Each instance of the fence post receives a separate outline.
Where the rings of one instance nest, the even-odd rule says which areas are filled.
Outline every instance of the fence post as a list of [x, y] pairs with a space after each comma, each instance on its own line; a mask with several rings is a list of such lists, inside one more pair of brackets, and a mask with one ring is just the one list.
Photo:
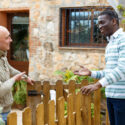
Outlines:
[[43, 84], [43, 92], [45, 96], [43, 97], [44, 111], [44, 120], [45, 124], [48, 124], [48, 115], [49, 117], [48, 110], [48, 103], [50, 99], [50, 83], [48, 81], [44, 81]]
[[56, 83], [56, 117], [58, 120], [58, 104], [57, 102], [60, 96], [61, 98], [63, 95], [63, 82], [60, 80], [59, 79]]
[[67, 100], [68, 105], [67, 103], [68, 118], [68, 125], [75, 125], [75, 122], [73, 114], [73, 95], [71, 94], [69, 94]]
[[[40, 94], [36, 95], [37, 96], [28, 96], [28, 93], [27, 96], [27, 106], [30, 107], [31, 111], [32, 109], [32, 121], [33, 123], [31, 124], [36, 125], [36, 116], [35, 118], [36, 114], [36, 108], [37, 104], [41, 103], [42, 99], [41, 101], [41, 95]], [[38, 93], [40, 93], [41, 89], [41, 82], [35, 82], [34, 85], [27, 84], [27, 92], [30, 90], [36, 90]]]
[[49, 109], [48, 107], [48, 114], [49, 112], [48, 117], [49, 115], [48, 120], [48, 125], [55, 125], [55, 105], [54, 100], [50, 100], [48, 104]]
[[106, 125], [110, 125], [108, 113], [107, 107], [106, 109]]
[[[83, 108], [82, 114], [83, 124], [86, 125], [91, 125], [91, 94], [87, 95], [82, 95], [82, 110]], [[85, 86], [88, 85], [88, 81], [86, 80], [85, 80], [81, 83]]]
[[7, 125], [17, 125], [17, 113], [15, 112], [11, 112], [13, 113], [8, 114], [7, 119]]
[[27, 108], [25, 108], [22, 114], [23, 121], [23, 125], [35, 125], [33, 124], [32, 123], [31, 110], [28, 106]]
[[44, 107], [43, 102], [42, 104], [38, 104], [36, 108], [36, 125], [44, 125]]
[[94, 125], [100, 125], [101, 121], [100, 120], [100, 101], [101, 97], [100, 93], [100, 89], [94, 92]]
[[76, 82], [73, 80], [72, 79], [69, 83], [69, 94], [71, 94], [72, 92], [73, 98], [73, 111], [74, 113], [76, 109], [74, 108], [76, 107], [75, 104], [76, 101], [75, 98], [76, 100], [75, 95], [76, 97], [75, 90], [76, 89], [75, 86]]
[[76, 96], [76, 125], [82, 125], [82, 121], [81, 112], [81, 95], [82, 97], [81, 92], [78, 92]]
[[65, 102], [64, 97], [60, 97], [57, 102], [58, 104], [58, 125], [66, 125], [66, 122], [64, 116], [64, 100]]

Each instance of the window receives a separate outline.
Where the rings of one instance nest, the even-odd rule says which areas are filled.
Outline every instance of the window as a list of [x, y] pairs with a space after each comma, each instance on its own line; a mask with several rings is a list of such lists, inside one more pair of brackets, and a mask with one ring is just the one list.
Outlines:
[[98, 26], [97, 27], [98, 22], [97, 18], [99, 13], [103, 10], [106, 9], [113, 9], [110, 7], [85, 7], [83, 8], [61, 8], [60, 11], [60, 46], [63, 47], [73, 46], [78, 47], [105, 47], [107, 43], [106, 38], [103, 37], [100, 32]]
[[11, 60], [20, 61], [28, 61], [29, 51], [28, 47], [29, 43], [28, 45], [29, 37], [28, 39], [29, 33], [28, 34], [29, 22], [29, 17], [28, 13], [16, 13], [14, 14], [8, 14], [9, 19], [11, 27], [11, 33], [13, 41], [11, 45], [11, 52], [10, 56]]

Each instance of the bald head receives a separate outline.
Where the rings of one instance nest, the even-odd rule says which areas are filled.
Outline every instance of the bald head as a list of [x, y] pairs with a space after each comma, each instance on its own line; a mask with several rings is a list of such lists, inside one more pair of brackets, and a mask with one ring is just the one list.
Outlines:
[[9, 31], [7, 30], [8, 29], [2, 26], [0, 26], [0, 50], [6, 51], [10, 49], [10, 44], [12, 41], [12, 39], [11, 39]]
[[8, 29], [2, 26], [0, 26], [0, 36], [6, 32], [10, 32], [7, 30]]

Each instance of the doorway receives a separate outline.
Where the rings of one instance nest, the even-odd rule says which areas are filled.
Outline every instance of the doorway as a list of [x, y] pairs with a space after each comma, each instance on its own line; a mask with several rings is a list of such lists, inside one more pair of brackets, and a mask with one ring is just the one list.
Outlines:
[[10, 31], [13, 42], [11, 43], [11, 47], [8, 53], [8, 60], [10, 64], [11, 65], [15, 68], [19, 70], [20, 71], [25, 71], [28, 75], [29, 59], [29, 13], [27, 12], [21, 12], [17, 13], [13, 12], [15, 13], [8, 13], [7, 15], [7, 19], [8, 23], [7, 21], [9, 31]]

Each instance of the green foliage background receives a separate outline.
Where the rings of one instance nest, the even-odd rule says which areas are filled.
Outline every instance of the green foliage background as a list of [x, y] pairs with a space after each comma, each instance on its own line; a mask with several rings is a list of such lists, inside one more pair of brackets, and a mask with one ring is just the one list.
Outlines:
[[[122, 14], [123, 18], [125, 18], [125, 7], [121, 5], [118, 5], [117, 8], [120, 12]], [[122, 18], [122, 23], [125, 24], [125, 19], [123, 19]]]

